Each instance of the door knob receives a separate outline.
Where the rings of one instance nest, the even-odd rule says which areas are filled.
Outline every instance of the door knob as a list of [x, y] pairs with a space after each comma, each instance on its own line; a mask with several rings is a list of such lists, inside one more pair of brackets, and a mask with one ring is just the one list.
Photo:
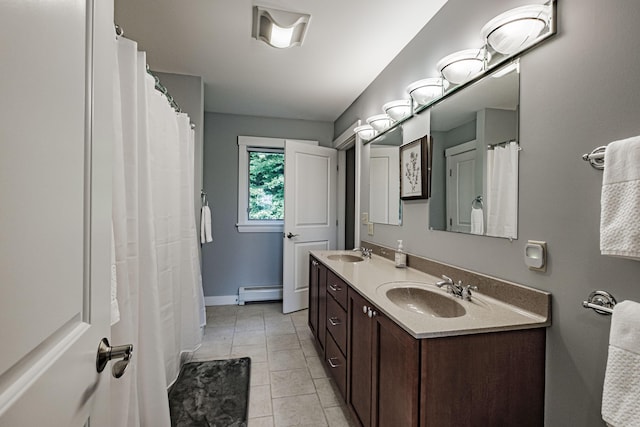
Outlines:
[[293, 234], [290, 232], [285, 236], [289, 239], [293, 239], [291, 238], [299, 236], [299, 234]]
[[118, 359], [122, 359], [113, 364], [112, 369], [112, 375], [116, 378], [120, 378], [124, 373], [132, 356], [133, 350], [133, 345], [129, 344], [120, 346], [110, 346], [109, 342], [107, 338], [103, 338], [99, 344], [96, 360], [96, 368], [98, 373], [102, 372], [110, 360]]

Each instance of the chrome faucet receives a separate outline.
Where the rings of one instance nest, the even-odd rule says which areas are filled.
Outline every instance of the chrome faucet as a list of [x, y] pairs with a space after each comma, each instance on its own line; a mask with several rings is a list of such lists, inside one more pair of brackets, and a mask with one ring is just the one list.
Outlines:
[[445, 275], [442, 275], [442, 281], [439, 281], [435, 284], [440, 288], [446, 286], [447, 292], [451, 294], [455, 297], [466, 300], [471, 300], [472, 290], [478, 290], [477, 286], [469, 285], [464, 286], [461, 280], [456, 284], [451, 278]]
[[353, 251], [359, 251], [361, 252], [363, 257], [371, 259], [372, 249], [363, 247], [360, 248], [354, 248]]

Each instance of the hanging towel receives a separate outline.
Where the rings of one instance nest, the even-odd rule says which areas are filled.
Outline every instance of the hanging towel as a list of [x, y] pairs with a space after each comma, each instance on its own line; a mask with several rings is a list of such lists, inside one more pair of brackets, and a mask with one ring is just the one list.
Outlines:
[[638, 221], [638, 212], [640, 212], [640, 136], [608, 143], [605, 153], [605, 163], [601, 199], [600, 248], [603, 255], [626, 257], [634, 259], [640, 259], [640, 221]]
[[471, 214], [471, 234], [484, 235], [484, 228], [483, 209], [477, 208], [472, 207]]
[[201, 244], [212, 242], [213, 240], [212, 236], [211, 223], [211, 212], [209, 207], [210, 206], [206, 205], [202, 207], [201, 214]]
[[604, 384], [602, 408], [603, 419], [610, 427], [640, 427], [640, 421], [640, 380], [640, 304], [632, 301], [623, 301], [614, 307], [611, 326], [608, 355]]

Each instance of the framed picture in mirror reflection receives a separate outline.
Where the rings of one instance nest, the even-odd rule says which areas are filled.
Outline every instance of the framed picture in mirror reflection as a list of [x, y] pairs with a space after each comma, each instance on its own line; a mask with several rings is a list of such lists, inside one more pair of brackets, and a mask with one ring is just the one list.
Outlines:
[[404, 145], [400, 146], [400, 195], [402, 200], [425, 199], [429, 198], [429, 173], [430, 169], [429, 142], [429, 136], [425, 136]]

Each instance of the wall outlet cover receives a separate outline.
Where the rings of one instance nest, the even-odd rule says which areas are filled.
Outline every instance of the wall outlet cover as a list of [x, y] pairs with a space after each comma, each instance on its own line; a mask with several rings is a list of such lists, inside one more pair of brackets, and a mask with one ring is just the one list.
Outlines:
[[363, 225], [368, 224], [368, 213], [366, 212], [362, 213], [361, 214], [361, 221]]
[[368, 234], [369, 236], [373, 236], [374, 234], [374, 223], [369, 222], [367, 225], [368, 225]]
[[540, 241], [531, 241], [531, 240], [526, 243], [524, 252], [525, 258], [525, 263], [530, 270], [546, 272], [546, 267], [547, 247], [546, 242]]

